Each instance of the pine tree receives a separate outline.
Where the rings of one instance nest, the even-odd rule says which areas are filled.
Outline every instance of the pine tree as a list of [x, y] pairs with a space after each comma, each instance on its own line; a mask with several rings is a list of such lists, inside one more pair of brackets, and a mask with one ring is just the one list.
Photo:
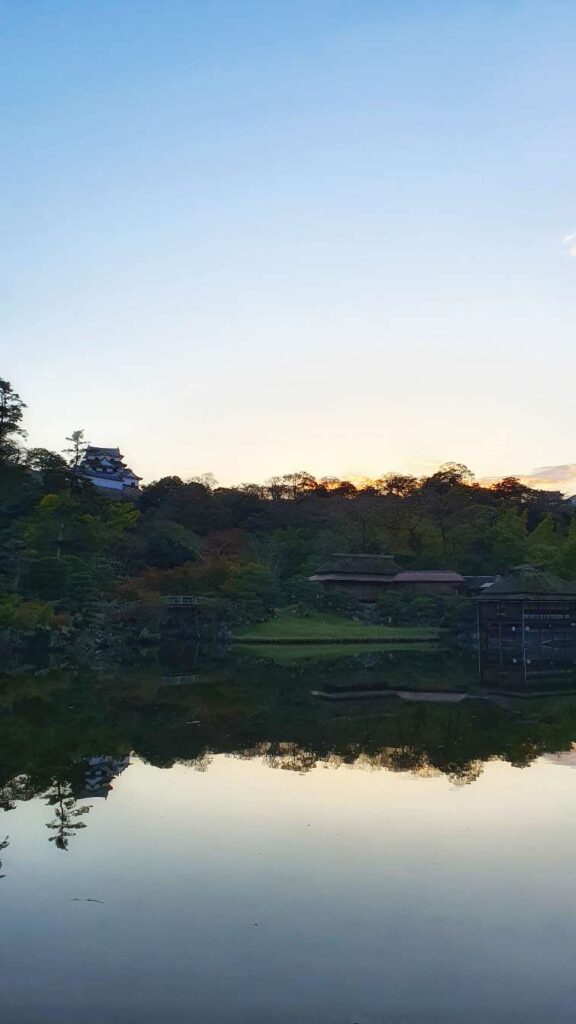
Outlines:
[[526, 517], [511, 509], [498, 515], [496, 521], [491, 530], [490, 543], [490, 560], [492, 570], [496, 572], [504, 572], [512, 566], [520, 564], [526, 560], [527, 548], [527, 538]]
[[8, 381], [0, 378], [0, 463], [15, 463], [19, 461], [20, 453], [19, 440], [27, 436], [21, 425], [25, 404]]
[[552, 516], [548, 513], [528, 536], [527, 545], [528, 558], [531, 564], [551, 567], [559, 556], [563, 543], [563, 539], [557, 528]]

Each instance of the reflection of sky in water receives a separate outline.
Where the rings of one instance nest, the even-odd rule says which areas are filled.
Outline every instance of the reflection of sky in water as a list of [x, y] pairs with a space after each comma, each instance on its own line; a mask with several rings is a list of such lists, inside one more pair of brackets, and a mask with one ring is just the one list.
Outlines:
[[[177, 1022], [269, 1024], [380, 1024], [572, 1021], [576, 985], [573, 972], [576, 925], [574, 910], [575, 773], [544, 758], [523, 771], [492, 761], [472, 786], [455, 786], [445, 777], [420, 778], [381, 771], [318, 767], [304, 775], [218, 755], [204, 774], [181, 766], [166, 771], [135, 763], [118, 778], [108, 799], [94, 801], [85, 829], [72, 839], [67, 853], [47, 842], [50, 811], [40, 799], [2, 816], [2, 836], [9, 831], [12, 845], [3, 853], [5, 877], [0, 883], [2, 915], [2, 1024], [79, 1024]], [[74, 900], [101, 899], [103, 904]]]

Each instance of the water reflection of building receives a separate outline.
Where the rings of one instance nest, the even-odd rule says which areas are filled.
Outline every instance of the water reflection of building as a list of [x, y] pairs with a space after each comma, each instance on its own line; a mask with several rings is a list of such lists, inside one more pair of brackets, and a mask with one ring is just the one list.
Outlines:
[[492, 585], [482, 591], [478, 599], [478, 624], [481, 647], [500, 646], [504, 644], [538, 646], [550, 644], [576, 645], [576, 581], [565, 581], [544, 570], [525, 565], [516, 567], [508, 575], [499, 577]]
[[563, 767], [576, 768], [576, 742], [572, 742], [570, 749], [554, 753], [543, 754], [544, 760]]
[[564, 645], [516, 648], [506, 645], [489, 647], [480, 651], [479, 660], [479, 682], [482, 689], [526, 693], [535, 692], [544, 693], [576, 691], [576, 647]]
[[82, 771], [80, 786], [76, 793], [77, 798], [106, 798], [111, 790], [113, 781], [127, 768], [130, 762], [130, 754], [119, 758], [115, 758], [108, 756], [95, 756], [84, 759], [78, 764]]

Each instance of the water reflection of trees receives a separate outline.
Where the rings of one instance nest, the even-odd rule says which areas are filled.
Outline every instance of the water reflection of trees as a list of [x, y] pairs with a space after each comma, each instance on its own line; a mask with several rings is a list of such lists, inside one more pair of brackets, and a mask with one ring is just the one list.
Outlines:
[[481, 775], [485, 761], [476, 759], [454, 765], [447, 764], [439, 767], [429, 761], [425, 752], [410, 747], [384, 748], [372, 753], [352, 748], [346, 751], [319, 754], [312, 750], [300, 746], [296, 743], [285, 742], [272, 744], [260, 744], [249, 750], [239, 752], [237, 756], [246, 759], [260, 758], [270, 768], [306, 773], [318, 766], [334, 769], [345, 768], [375, 772], [384, 770], [399, 773], [410, 773], [417, 777], [426, 778], [448, 776], [454, 784], [464, 785], [474, 781]]
[[[6, 849], [10, 844], [9, 836], [6, 836], [4, 840], [0, 842], [0, 852]], [[0, 858], [0, 872], [2, 868], [2, 861]], [[5, 877], [5, 874], [0, 874], [0, 879]]]
[[[339, 676], [347, 682], [362, 685], [374, 666], [358, 668], [353, 659], [344, 659], [342, 667], [272, 668], [269, 663], [238, 661], [197, 671], [191, 685], [171, 686], [154, 673], [133, 673], [122, 678], [92, 673], [10, 677], [0, 683], [0, 807], [7, 811], [35, 796], [43, 796], [53, 812], [50, 840], [63, 851], [84, 826], [89, 807], [83, 801], [99, 794], [88, 784], [96, 762], [110, 761], [112, 776], [125, 765], [128, 750], [153, 765], [168, 767], [178, 762], [206, 771], [212, 755], [221, 753], [240, 758], [258, 758], [273, 769], [305, 773], [317, 766], [372, 771], [410, 772], [421, 778], [441, 774], [462, 785], [477, 780], [486, 762], [498, 757], [518, 766], [529, 765], [539, 754], [568, 749], [576, 734], [576, 696], [553, 696], [501, 706], [473, 700], [452, 706], [411, 704], [389, 698], [359, 702], [321, 702], [310, 691]], [[470, 687], [472, 677], [443, 660], [437, 669], [437, 679]], [[433, 665], [414, 661], [411, 679], [430, 687], [435, 683]], [[386, 672], [401, 671], [391, 659], [386, 658]]]
[[0, 786], [0, 809], [7, 811], [15, 809], [17, 803], [29, 800], [36, 795], [36, 790], [29, 777], [25, 775], [19, 775], [14, 778], [6, 781], [4, 785]]
[[49, 841], [54, 843], [57, 848], [64, 851], [68, 850], [70, 839], [80, 830], [86, 828], [86, 824], [76, 819], [89, 813], [90, 807], [86, 805], [78, 806], [76, 799], [72, 792], [71, 785], [68, 781], [57, 780], [44, 796], [48, 806], [54, 808], [54, 818], [45, 826], [56, 833], [49, 837]]

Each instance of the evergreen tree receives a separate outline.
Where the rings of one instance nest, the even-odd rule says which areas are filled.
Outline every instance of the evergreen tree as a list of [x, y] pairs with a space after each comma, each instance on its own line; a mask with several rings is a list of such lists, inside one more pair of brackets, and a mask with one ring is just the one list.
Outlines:
[[558, 531], [551, 515], [547, 514], [529, 535], [527, 541], [528, 560], [533, 564], [551, 567], [558, 557], [563, 545], [563, 537]]
[[567, 534], [556, 556], [553, 567], [560, 575], [567, 579], [576, 579], [576, 521], [572, 521]]
[[20, 447], [18, 442], [26, 436], [25, 432], [21, 425], [25, 404], [7, 380], [0, 378], [0, 463], [18, 463], [20, 455]]
[[519, 514], [512, 508], [499, 514], [490, 532], [489, 556], [490, 560], [490, 570], [494, 572], [504, 572], [512, 566], [523, 563], [526, 559], [527, 553], [527, 531], [525, 515]]
[[79, 476], [80, 466], [89, 444], [85, 441], [84, 434], [84, 430], [79, 429], [72, 432], [71, 436], [65, 439], [70, 443], [70, 447], [64, 450], [64, 454], [69, 455], [69, 464], [71, 476], [71, 483], [73, 487], [77, 484]]

